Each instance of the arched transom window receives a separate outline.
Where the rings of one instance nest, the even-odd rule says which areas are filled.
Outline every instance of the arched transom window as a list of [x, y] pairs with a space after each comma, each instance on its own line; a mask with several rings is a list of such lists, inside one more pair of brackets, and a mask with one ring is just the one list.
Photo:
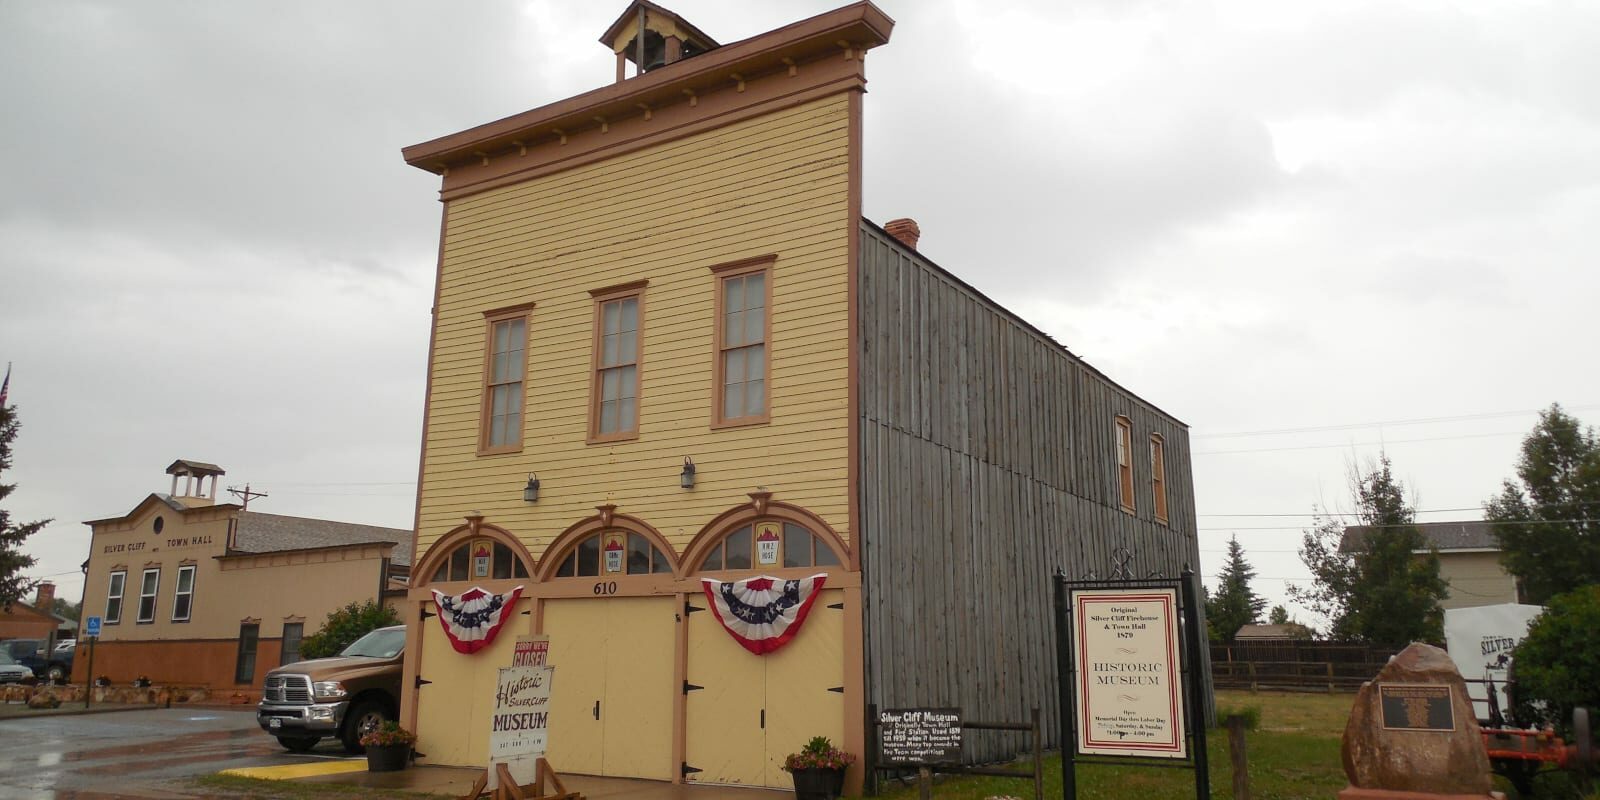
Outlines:
[[833, 549], [820, 537], [801, 525], [786, 521], [767, 520], [744, 525], [729, 534], [711, 550], [699, 566], [699, 571], [758, 569], [782, 567], [813, 567], [836, 566], [840, 563]]
[[619, 575], [670, 574], [672, 570], [671, 560], [642, 534], [629, 531], [612, 530], [593, 534], [580, 539], [568, 552], [555, 573], [555, 577], [598, 577], [604, 575]]
[[489, 579], [518, 579], [530, 577], [527, 565], [505, 544], [485, 539], [480, 539], [459, 545], [452, 551], [448, 560], [442, 562], [431, 578], [431, 582], [459, 581]]

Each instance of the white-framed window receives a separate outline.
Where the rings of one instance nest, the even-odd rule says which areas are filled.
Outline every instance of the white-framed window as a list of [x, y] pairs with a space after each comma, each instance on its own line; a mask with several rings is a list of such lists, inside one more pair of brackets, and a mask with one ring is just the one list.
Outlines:
[[175, 589], [172, 620], [176, 622], [189, 620], [191, 616], [196, 566], [192, 565], [184, 565], [179, 567], [175, 584]]
[[110, 573], [107, 599], [103, 622], [105, 624], [116, 624], [120, 621], [125, 591], [126, 571], [115, 571]]
[[136, 622], [141, 623], [150, 623], [154, 621], [155, 617], [160, 576], [160, 568], [146, 568], [142, 574], [138, 610]]

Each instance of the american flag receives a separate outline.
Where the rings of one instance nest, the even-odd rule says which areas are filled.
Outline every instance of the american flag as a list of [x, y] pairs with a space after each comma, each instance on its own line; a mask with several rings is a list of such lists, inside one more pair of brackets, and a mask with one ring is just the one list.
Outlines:
[[9, 381], [11, 370], [11, 364], [8, 362], [6, 375], [3, 382], [0, 382], [0, 409], [6, 405], [9, 387]]

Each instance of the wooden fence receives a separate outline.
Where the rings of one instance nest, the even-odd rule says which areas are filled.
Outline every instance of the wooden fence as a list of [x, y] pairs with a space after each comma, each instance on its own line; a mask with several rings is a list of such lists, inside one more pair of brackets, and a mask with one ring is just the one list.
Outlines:
[[1218, 688], [1301, 691], [1355, 691], [1365, 681], [1371, 680], [1396, 651], [1357, 644], [1290, 640], [1266, 640], [1210, 645], [1214, 684]]

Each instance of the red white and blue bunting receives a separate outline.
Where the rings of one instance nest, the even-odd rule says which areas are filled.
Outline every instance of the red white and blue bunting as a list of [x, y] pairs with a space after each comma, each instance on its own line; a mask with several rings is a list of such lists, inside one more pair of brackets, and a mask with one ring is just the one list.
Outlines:
[[764, 576], [729, 582], [703, 578], [703, 586], [713, 614], [728, 633], [744, 648], [757, 655], [764, 655], [780, 649], [798, 634], [826, 579], [825, 573], [802, 579], [786, 580]]
[[491, 645], [501, 629], [514, 613], [517, 602], [524, 587], [518, 586], [504, 594], [493, 594], [476, 586], [458, 595], [450, 596], [434, 589], [433, 594], [439, 610], [438, 617], [442, 627], [452, 646], [458, 653], [471, 654]]

